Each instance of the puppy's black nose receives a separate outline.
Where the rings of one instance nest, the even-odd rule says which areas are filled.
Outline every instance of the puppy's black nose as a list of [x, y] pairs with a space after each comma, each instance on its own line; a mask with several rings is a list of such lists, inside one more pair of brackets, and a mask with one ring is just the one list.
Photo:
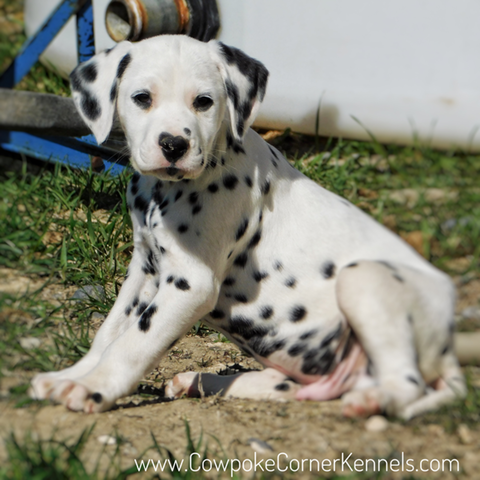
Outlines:
[[174, 163], [178, 160], [185, 154], [189, 147], [187, 140], [181, 136], [174, 136], [166, 132], [162, 132], [159, 137], [159, 145], [161, 146], [163, 153], [165, 157], [170, 163]]

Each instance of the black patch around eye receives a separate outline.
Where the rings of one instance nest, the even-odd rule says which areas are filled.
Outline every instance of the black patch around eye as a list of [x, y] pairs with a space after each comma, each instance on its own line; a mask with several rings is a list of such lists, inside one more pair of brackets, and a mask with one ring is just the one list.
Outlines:
[[145, 91], [134, 94], [131, 98], [136, 105], [142, 109], [146, 110], [150, 108], [152, 104], [152, 98], [150, 93], [146, 91]]
[[200, 112], [204, 112], [208, 110], [213, 106], [214, 102], [212, 98], [206, 95], [200, 95], [195, 98], [195, 99], [193, 103], [193, 107], [198, 111]]
[[122, 59], [119, 64], [117, 70], [116, 76], [119, 80], [122, 77], [126, 70], [132, 59], [130, 54], [128, 52]]
[[89, 64], [80, 69], [80, 74], [82, 78], [85, 82], [90, 83], [94, 82], [97, 78], [98, 70], [96, 62], [93, 62]]

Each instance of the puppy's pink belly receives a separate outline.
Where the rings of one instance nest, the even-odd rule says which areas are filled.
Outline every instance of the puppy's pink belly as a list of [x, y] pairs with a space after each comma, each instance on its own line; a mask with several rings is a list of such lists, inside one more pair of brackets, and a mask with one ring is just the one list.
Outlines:
[[340, 361], [332, 372], [327, 375], [306, 375], [298, 371], [291, 371], [283, 365], [279, 365], [267, 359], [261, 359], [262, 363], [266, 366], [277, 369], [286, 375], [294, 379], [299, 383], [305, 386], [297, 392], [296, 398], [300, 400], [315, 400], [320, 401], [338, 398], [347, 391], [351, 390], [360, 379], [367, 376], [366, 372], [368, 360], [365, 353], [359, 343], [355, 343], [347, 357]]

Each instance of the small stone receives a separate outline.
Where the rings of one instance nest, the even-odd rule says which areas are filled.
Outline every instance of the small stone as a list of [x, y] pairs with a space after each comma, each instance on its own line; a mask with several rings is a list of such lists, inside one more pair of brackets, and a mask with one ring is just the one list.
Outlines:
[[365, 423], [365, 429], [370, 432], [380, 432], [384, 431], [389, 427], [389, 423], [387, 419], [385, 417], [378, 415], [374, 415], [369, 418]]
[[96, 321], [103, 321], [105, 319], [105, 315], [100, 314], [102, 313], [97, 312], [93, 312], [91, 315], [91, 320]]
[[480, 306], [469, 306], [462, 310], [461, 315], [464, 319], [476, 320], [480, 320]]
[[103, 287], [99, 285], [89, 285], [82, 287], [75, 292], [71, 298], [75, 300], [87, 300], [91, 298], [102, 301], [105, 299], [105, 292]]
[[97, 441], [102, 444], [105, 445], [115, 445], [117, 442], [116, 438], [109, 435], [102, 435], [98, 437], [97, 436]]
[[472, 435], [470, 430], [466, 424], [460, 424], [457, 429], [457, 434], [459, 438], [461, 443], [467, 445], [472, 443], [473, 441]]
[[40, 347], [41, 340], [35, 337], [23, 337], [25, 338], [20, 338], [19, 341], [21, 347], [26, 350], [29, 350]]
[[266, 442], [256, 438], [251, 437], [248, 441], [249, 445], [253, 448], [252, 449], [258, 453], [263, 454], [268, 453], [273, 451], [273, 448]]

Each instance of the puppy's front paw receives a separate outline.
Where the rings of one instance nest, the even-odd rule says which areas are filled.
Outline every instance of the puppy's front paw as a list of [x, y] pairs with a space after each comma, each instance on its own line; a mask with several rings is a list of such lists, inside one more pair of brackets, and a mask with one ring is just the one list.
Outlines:
[[381, 391], [377, 388], [366, 388], [366, 389], [350, 391], [342, 396], [342, 412], [344, 416], [352, 418], [355, 417], [368, 417], [372, 415], [380, 414], [382, 410], [382, 406], [386, 403]]
[[37, 400], [41, 400], [48, 399], [59, 378], [58, 372], [50, 372], [36, 375], [31, 381], [31, 385], [28, 391], [29, 396], [33, 399]]

